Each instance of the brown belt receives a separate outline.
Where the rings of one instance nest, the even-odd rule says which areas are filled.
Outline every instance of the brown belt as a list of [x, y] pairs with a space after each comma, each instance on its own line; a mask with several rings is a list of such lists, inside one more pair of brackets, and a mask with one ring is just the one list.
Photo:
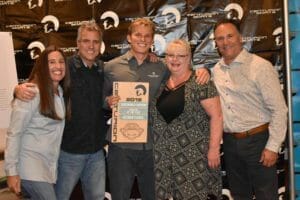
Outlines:
[[246, 138], [246, 137], [260, 133], [261, 133], [266, 130], [268, 129], [269, 123], [265, 123], [267, 124], [264, 124], [260, 126], [256, 127], [244, 132], [225, 132], [225, 134], [229, 134], [234, 136], [235, 138], [239, 139]]

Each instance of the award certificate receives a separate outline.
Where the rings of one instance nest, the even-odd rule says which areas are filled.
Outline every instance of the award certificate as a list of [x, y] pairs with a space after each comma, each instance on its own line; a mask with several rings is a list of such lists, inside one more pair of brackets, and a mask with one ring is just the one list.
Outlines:
[[113, 106], [112, 111], [112, 143], [147, 143], [148, 114], [149, 90], [149, 83], [141, 82], [113, 82], [113, 95], [116, 95], [120, 97], [119, 103]]

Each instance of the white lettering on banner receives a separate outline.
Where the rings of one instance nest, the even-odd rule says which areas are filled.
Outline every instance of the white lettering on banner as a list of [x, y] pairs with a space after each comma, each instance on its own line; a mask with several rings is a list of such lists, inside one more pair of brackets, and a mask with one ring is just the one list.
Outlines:
[[14, 50], [14, 54], [21, 53], [23, 53], [23, 50], [19, 49], [18, 50]]
[[264, 9], [250, 10], [249, 13], [252, 14], [261, 15], [272, 14], [276, 14], [276, 13], [281, 11], [281, 8], [276, 8], [278, 9]]
[[267, 36], [257, 36], [249, 37], [251, 36], [247, 37], [244, 37], [242, 38], [243, 42], [261, 42], [259, 41], [264, 40], [268, 38]]
[[83, 23], [87, 21], [69, 21], [64, 23], [67, 25], [74, 26], [79, 26]]
[[9, 29], [16, 30], [24, 30], [32, 28], [38, 26], [35, 24], [20, 24], [22, 25], [18, 24], [13, 24], [9, 25], [4, 26]]
[[[128, 21], [131, 22], [141, 17], [126, 17], [125, 16], [124, 21]], [[148, 19], [153, 21], [155, 18], [155, 16], [145, 16], [141, 18], [143, 18]]]
[[72, 53], [76, 52], [78, 48], [76, 47], [64, 47], [60, 49], [65, 53]]
[[213, 12], [203, 13], [193, 13], [187, 14], [188, 17], [192, 17], [194, 19], [198, 19], [211, 18], [215, 17], [215, 16], [220, 14], [220, 12], [214, 11]]
[[5, 1], [0, 1], [0, 6], [11, 5], [13, 5], [17, 3], [21, 2], [21, 0], [3, 0]]
[[111, 44], [112, 49], [113, 48], [120, 49], [118, 50], [122, 49], [126, 49], [130, 47], [130, 45], [128, 44]]

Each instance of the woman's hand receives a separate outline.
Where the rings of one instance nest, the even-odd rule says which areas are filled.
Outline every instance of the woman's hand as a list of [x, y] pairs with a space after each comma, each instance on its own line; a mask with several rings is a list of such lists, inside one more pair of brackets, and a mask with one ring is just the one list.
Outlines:
[[209, 148], [207, 158], [208, 156], [208, 164], [210, 168], [217, 168], [220, 164], [220, 149], [218, 148]]
[[13, 176], [7, 176], [7, 184], [10, 190], [18, 195], [20, 194], [21, 190], [21, 181], [19, 176], [17, 175]]
[[203, 85], [204, 84], [208, 83], [208, 82], [210, 79], [211, 78], [210, 73], [208, 68], [204, 67], [196, 69], [196, 80], [197, 84]]

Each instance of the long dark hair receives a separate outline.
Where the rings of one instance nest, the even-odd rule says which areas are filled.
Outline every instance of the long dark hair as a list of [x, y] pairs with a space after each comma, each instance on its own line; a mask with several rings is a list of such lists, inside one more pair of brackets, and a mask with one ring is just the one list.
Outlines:
[[66, 64], [65, 69], [65, 76], [59, 83], [63, 89], [64, 100], [65, 104], [66, 112], [66, 119], [70, 119], [71, 115], [70, 88], [70, 76], [69, 69], [66, 62], [66, 58], [63, 52], [57, 46], [51, 45], [44, 50], [36, 61], [29, 77], [29, 82], [33, 82], [38, 85], [40, 96], [40, 101], [39, 110], [41, 114], [47, 117], [57, 120], [61, 120], [61, 117], [58, 116], [55, 110], [54, 95], [55, 93], [52, 80], [49, 72], [48, 57], [50, 53], [56, 51], [60, 53], [64, 58]]

